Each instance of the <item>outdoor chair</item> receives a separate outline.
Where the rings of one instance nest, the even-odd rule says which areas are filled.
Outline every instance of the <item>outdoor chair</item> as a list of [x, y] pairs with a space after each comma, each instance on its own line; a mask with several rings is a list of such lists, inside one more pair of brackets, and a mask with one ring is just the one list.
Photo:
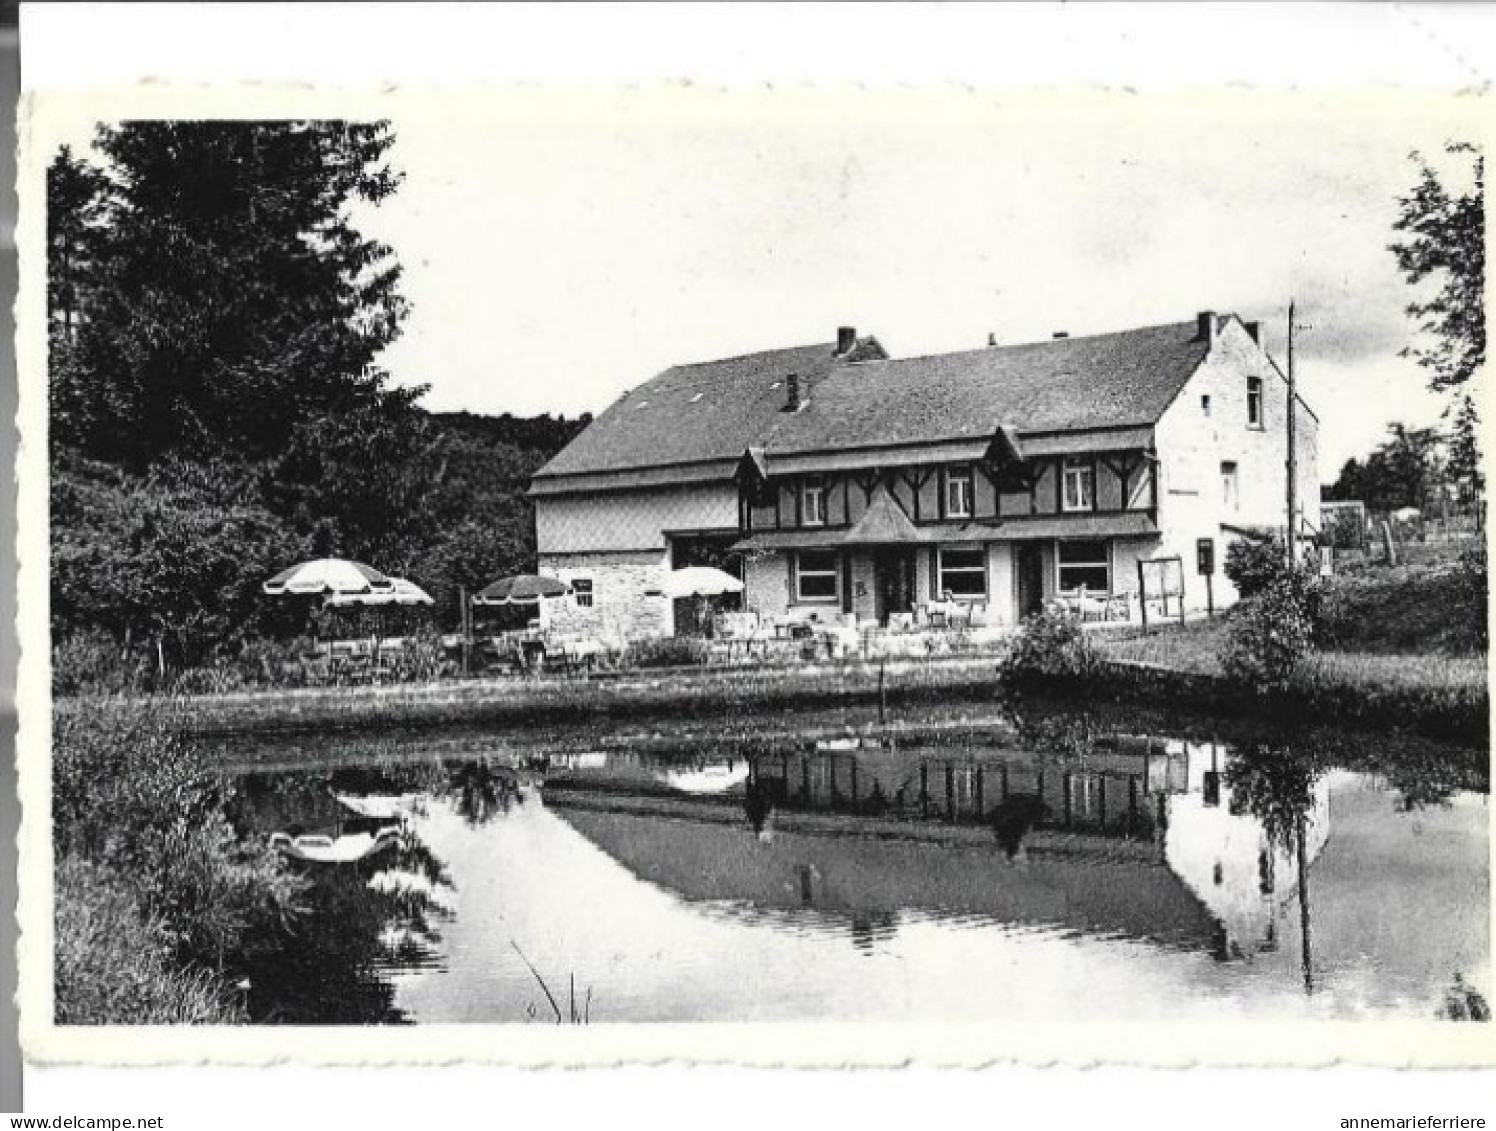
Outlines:
[[326, 686], [333, 682], [334, 674], [330, 657], [320, 652], [303, 654], [300, 659], [300, 668], [301, 678], [307, 686]]

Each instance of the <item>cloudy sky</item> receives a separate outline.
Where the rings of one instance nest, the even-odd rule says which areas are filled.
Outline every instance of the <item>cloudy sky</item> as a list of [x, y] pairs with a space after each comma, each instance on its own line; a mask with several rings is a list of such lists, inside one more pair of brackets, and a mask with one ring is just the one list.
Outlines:
[[397, 118], [393, 159], [407, 177], [398, 195], [364, 223], [393, 244], [406, 268], [412, 319], [385, 362], [398, 382], [430, 384], [428, 407], [489, 413], [594, 412], [669, 364], [832, 339], [838, 324], [873, 333], [898, 357], [1002, 343], [1189, 319], [1208, 308], [1266, 322], [1269, 348], [1282, 358], [1288, 299], [1298, 300], [1297, 360], [1303, 391], [1322, 419], [1322, 476], [1374, 444], [1392, 420], [1432, 423], [1441, 409], [1414, 363], [1397, 355], [1408, 342], [1407, 290], [1387, 249], [1399, 195], [1411, 182], [1410, 149], [1433, 151], [1470, 128], [1457, 104], [1412, 99], [1317, 96], [983, 96], [967, 92], [717, 92], [682, 87], [565, 99], [533, 95], [427, 102]]

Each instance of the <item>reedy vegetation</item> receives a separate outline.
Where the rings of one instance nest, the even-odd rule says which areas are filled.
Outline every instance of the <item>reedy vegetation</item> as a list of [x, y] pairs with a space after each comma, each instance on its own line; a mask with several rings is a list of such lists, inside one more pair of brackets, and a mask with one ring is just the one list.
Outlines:
[[303, 885], [262, 839], [238, 837], [224, 810], [224, 786], [195, 750], [172, 735], [156, 714], [135, 704], [98, 702], [87, 714], [55, 716], [53, 758], [53, 830], [56, 859], [56, 1017], [62, 1023], [143, 1023], [147, 1021], [231, 1021], [242, 1015], [227, 985], [232, 973], [283, 931], [296, 913]]

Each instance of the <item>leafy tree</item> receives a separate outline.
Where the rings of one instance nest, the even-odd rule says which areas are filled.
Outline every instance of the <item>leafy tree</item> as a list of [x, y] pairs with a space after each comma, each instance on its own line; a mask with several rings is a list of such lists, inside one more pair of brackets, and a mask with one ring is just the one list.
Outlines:
[[358, 234], [348, 215], [354, 202], [379, 203], [395, 190], [399, 178], [382, 163], [393, 138], [386, 123], [312, 122], [141, 122], [99, 129], [95, 145], [105, 165], [98, 181], [82, 175], [65, 153], [55, 166], [52, 231], [93, 233], [90, 260], [80, 273], [67, 260], [56, 273], [60, 296], [88, 311], [77, 329], [68, 368], [53, 375], [68, 391], [53, 422], [59, 440], [89, 455], [140, 469], [162, 455], [265, 457], [279, 452], [296, 427], [311, 418], [356, 410], [378, 399], [385, 377], [373, 360], [398, 332], [407, 308], [397, 289], [401, 271], [389, 247]]
[[245, 480], [220, 469], [174, 464], [161, 465], [146, 477], [132, 477], [106, 465], [76, 462], [54, 467], [52, 479], [52, 595], [54, 632], [59, 638], [84, 628], [104, 629], [120, 641], [160, 641], [169, 663], [197, 662], [216, 644], [257, 627], [268, 627], [287, 607], [269, 603], [258, 583], [305, 554], [305, 541], [263, 507], [251, 501]]
[[1438, 289], [1408, 304], [1407, 311], [1429, 342], [1404, 351], [1428, 371], [1430, 387], [1436, 391], [1460, 390], [1483, 367], [1485, 358], [1484, 291], [1485, 259], [1484, 224], [1484, 153], [1470, 143], [1456, 142], [1445, 145], [1445, 153], [1469, 168], [1469, 188], [1451, 187], [1453, 169], [1442, 174], [1421, 154], [1411, 155], [1418, 168], [1418, 181], [1407, 196], [1400, 198], [1399, 218], [1393, 226], [1400, 236], [1390, 247], [1406, 280], [1415, 287], [1434, 281]]
[[284, 453], [271, 463], [266, 493], [273, 509], [307, 534], [314, 554], [366, 560], [390, 572], [401, 573], [436, 532], [431, 499], [439, 484], [440, 454], [438, 439], [420, 413], [412, 411], [404, 394], [391, 393], [353, 411], [313, 416], [292, 430]]

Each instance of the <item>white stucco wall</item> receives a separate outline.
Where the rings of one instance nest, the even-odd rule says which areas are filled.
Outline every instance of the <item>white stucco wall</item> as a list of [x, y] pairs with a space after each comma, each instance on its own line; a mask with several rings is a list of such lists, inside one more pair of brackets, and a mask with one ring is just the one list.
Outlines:
[[[1154, 429], [1160, 462], [1159, 523], [1163, 537], [1152, 556], [1179, 556], [1183, 561], [1187, 605], [1198, 610], [1206, 605], [1206, 586], [1196, 567], [1196, 540], [1210, 538], [1216, 543], [1215, 597], [1218, 608], [1233, 603], [1237, 594], [1224, 574], [1225, 551], [1231, 537], [1221, 530], [1222, 523], [1282, 528], [1286, 518], [1288, 396], [1286, 382], [1239, 322], [1230, 318], [1220, 329], [1210, 353]], [[1300, 512], [1314, 527], [1319, 525], [1318, 424], [1300, 403], [1297, 418], [1298, 483]], [[1248, 377], [1262, 378], [1263, 416], [1261, 428], [1248, 425]], [[1222, 463], [1236, 463], [1238, 504], [1229, 507], [1223, 493]], [[1208, 414], [1201, 401], [1204, 397], [1211, 399]]]

